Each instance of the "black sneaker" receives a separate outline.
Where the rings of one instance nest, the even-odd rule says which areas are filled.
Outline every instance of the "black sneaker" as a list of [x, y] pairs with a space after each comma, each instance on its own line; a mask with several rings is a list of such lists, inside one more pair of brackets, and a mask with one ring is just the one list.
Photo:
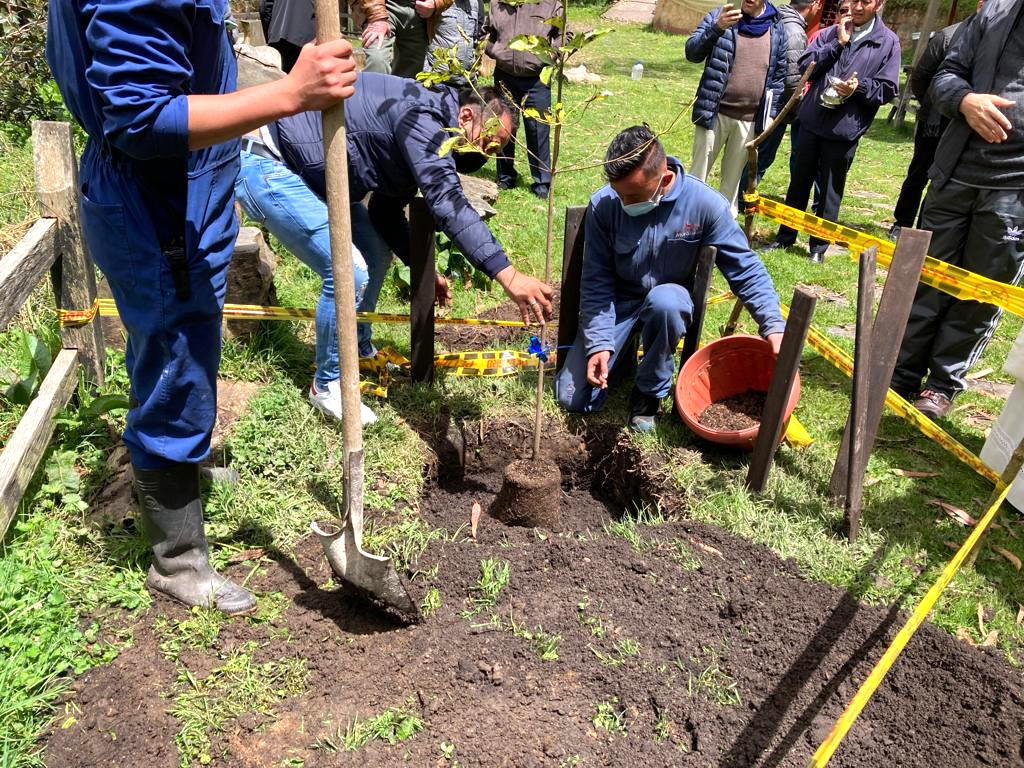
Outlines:
[[826, 250], [828, 246], [817, 246], [811, 249], [809, 255], [809, 259], [811, 263], [820, 264], [824, 263]]
[[516, 187], [518, 183], [518, 179], [515, 178], [511, 179], [499, 179], [497, 182], [497, 186], [498, 190], [507, 190], [512, 189]]
[[655, 426], [655, 418], [660, 410], [661, 399], [654, 396], [641, 393], [634, 387], [630, 396], [630, 414], [628, 424], [629, 429], [640, 432], [651, 432]]
[[787, 249], [795, 244], [795, 241], [791, 242], [785, 242], [776, 238], [768, 243], [764, 248], [766, 250], [774, 250], [776, 249], [783, 250]]
[[546, 201], [549, 195], [549, 187], [544, 185], [533, 185], [531, 189], [532, 194], [538, 198]]

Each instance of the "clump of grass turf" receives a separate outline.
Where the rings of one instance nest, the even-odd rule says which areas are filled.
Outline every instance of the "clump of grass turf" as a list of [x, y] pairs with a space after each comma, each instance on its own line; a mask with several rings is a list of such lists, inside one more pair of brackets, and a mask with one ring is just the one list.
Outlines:
[[154, 621], [153, 630], [161, 640], [159, 647], [162, 654], [171, 661], [177, 660], [182, 648], [201, 649], [209, 649], [216, 643], [225, 618], [221, 612], [213, 608], [195, 606], [191, 608], [189, 618], [182, 620], [170, 620], [163, 616], [158, 616]]
[[424, 722], [410, 711], [411, 701], [402, 707], [391, 707], [377, 715], [365, 720], [356, 719], [348, 725], [342, 739], [342, 750], [347, 751], [355, 751], [374, 740], [385, 742], [392, 745], [411, 739], [424, 728]]
[[600, 618], [589, 614], [588, 610], [590, 603], [590, 598], [588, 594], [584, 594], [583, 598], [577, 605], [577, 613], [579, 622], [581, 626], [589, 628], [592, 636], [602, 639], [606, 636], [607, 630]]
[[625, 711], [620, 705], [617, 697], [613, 697], [610, 701], [601, 702], [597, 704], [596, 711], [591, 720], [594, 726], [611, 734], [626, 734]]
[[439, 589], [436, 587], [431, 587], [425, 595], [420, 605], [421, 615], [425, 618], [429, 618], [435, 615], [440, 608], [442, 603]]
[[605, 653], [588, 644], [588, 647], [599, 661], [605, 666], [614, 668], [624, 666], [628, 659], [639, 655], [641, 651], [641, 645], [635, 640], [627, 636], [616, 641], [611, 652]]
[[688, 694], [692, 699], [700, 693], [721, 707], [735, 707], [740, 705], [741, 697], [736, 681], [725, 671], [721, 668], [717, 650], [705, 645], [700, 656], [690, 656], [690, 662], [697, 667], [698, 671], [678, 658], [674, 662], [679, 669], [686, 672], [688, 677], [687, 688]]
[[628, 542], [636, 552], [641, 553], [653, 552], [659, 548], [659, 541], [655, 538], [647, 538], [637, 529], [637, 525], [658, 525], [666, 522], [663, 514], [658, 510], [651, 510], [647, 508], [636, 509], [635, 514], [631, 516], [624, 516], [618, 520], [605, 524], [604, 529], [607, 534], [620, 536]]
[[463, 611], [463, 617], [468, 618], [477, 615], [486, 608], [495, 607], [500, 592], [508, 585], [510, 574], [510, 564], [508, 560], [488, 558], [480, 561], [480, 576], [477, 583], [471, 590], [470, 607]]
[[553, 635], [546, 632], [539, 626], [532, 630], [517, 625], [510, 616], [510, 629], [515, 637], [526, 640], [529, 644], [532, 651], [544, 661], [555, 661], [559, 660], [558, 648], [562, 639], [560, 635]]
[[197, 679], [186, 667], [181, 667], [176, 684], [181, 690], [175, 697], [170, 713], [182, 724], [176, 738], [182, 765], [207, 764], [213, 760], [211, 735], [224, 732], [227, 724], [244, 713], [251, 712], [269, 715], [271, 705], [289, 696], [298, 695], [304, 691], [308, 674], [305, 659], [289, 658], [257, 665], [252, 658], [256, 643], [249, 643], [229, 656], [223, 665], [215, 669], [204, 679]]

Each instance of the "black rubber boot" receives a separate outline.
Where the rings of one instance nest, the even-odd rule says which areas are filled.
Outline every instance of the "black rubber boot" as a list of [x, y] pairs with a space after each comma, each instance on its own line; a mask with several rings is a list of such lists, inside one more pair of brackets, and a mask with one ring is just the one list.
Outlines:
[[188, 605], [212, 606], [229, 615], [249, 613], [256, 608], [256, 598], [252, 593], [224, 578], [214, 571], [209, 562], [207, 541], [205, 536], [200, 495], [198, 466], [193, 464], [177, 464], [168, 468], [156, 470], [133, 469], [143, 528], [155, 556], [146, 581], [147, 586]]

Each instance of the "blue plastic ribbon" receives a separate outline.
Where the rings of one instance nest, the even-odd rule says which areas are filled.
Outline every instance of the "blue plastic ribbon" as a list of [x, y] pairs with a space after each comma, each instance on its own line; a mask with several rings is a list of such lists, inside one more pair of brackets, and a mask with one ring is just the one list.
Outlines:
[[532, 334], [528, 349], [528, 354], [538, 358], [542, 364], [546, 364], [548, 361], [548, 357], [551, 351], [550, 345], [542, 347], [541, 343], [538, 337]]

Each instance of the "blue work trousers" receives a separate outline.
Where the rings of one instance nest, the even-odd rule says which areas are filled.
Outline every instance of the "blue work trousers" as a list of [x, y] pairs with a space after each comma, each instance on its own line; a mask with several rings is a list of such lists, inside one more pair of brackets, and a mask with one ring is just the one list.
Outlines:
[[[616, 303], [616, 322], [613, 333], [614, 348], [609, 361], [609, 378], [615, 377], [620, 367], [631, 365], [634, 361], [625, 359], [621, 352], [634, 349], [629, 342], [638, 329], [644, 353], [637, 367], [635, 385], [639, 393], [664, 398], [672, 390], [676, 347], [692, 321], [693, 305], [689, 291], [679, 284], [667, 283], [654, 287], [644, 299], [623, 300]], [[587, 380], [586, 374], [588, 359], [581, 330], [577, 337], [555, 382], [556, 396], [560, 405], [568, 411], [588, 413], [600, 410], [607, 398], [608, 390], [594, 388]]]
[[[235, 184], [236, 198], [250, 218], [266, 226], [277, 240], [322, 279], [321, 291], [316, 308], [315, 332], [316, 366], [315, 382], [318, 389], [324, 389], [329, 382], [339, 378], [339, 359], [327, 206], [301, 179], [282, 163], [244, 150], [241, 154], [241, 168]], [[368, 219], [365, 208], [360, 202], [352, 206], [353, 234], [352, 263], [357, 307], [361, 303], [368, 284], [368, 269], [358, 244], [356, 221], [360, 216]]]

